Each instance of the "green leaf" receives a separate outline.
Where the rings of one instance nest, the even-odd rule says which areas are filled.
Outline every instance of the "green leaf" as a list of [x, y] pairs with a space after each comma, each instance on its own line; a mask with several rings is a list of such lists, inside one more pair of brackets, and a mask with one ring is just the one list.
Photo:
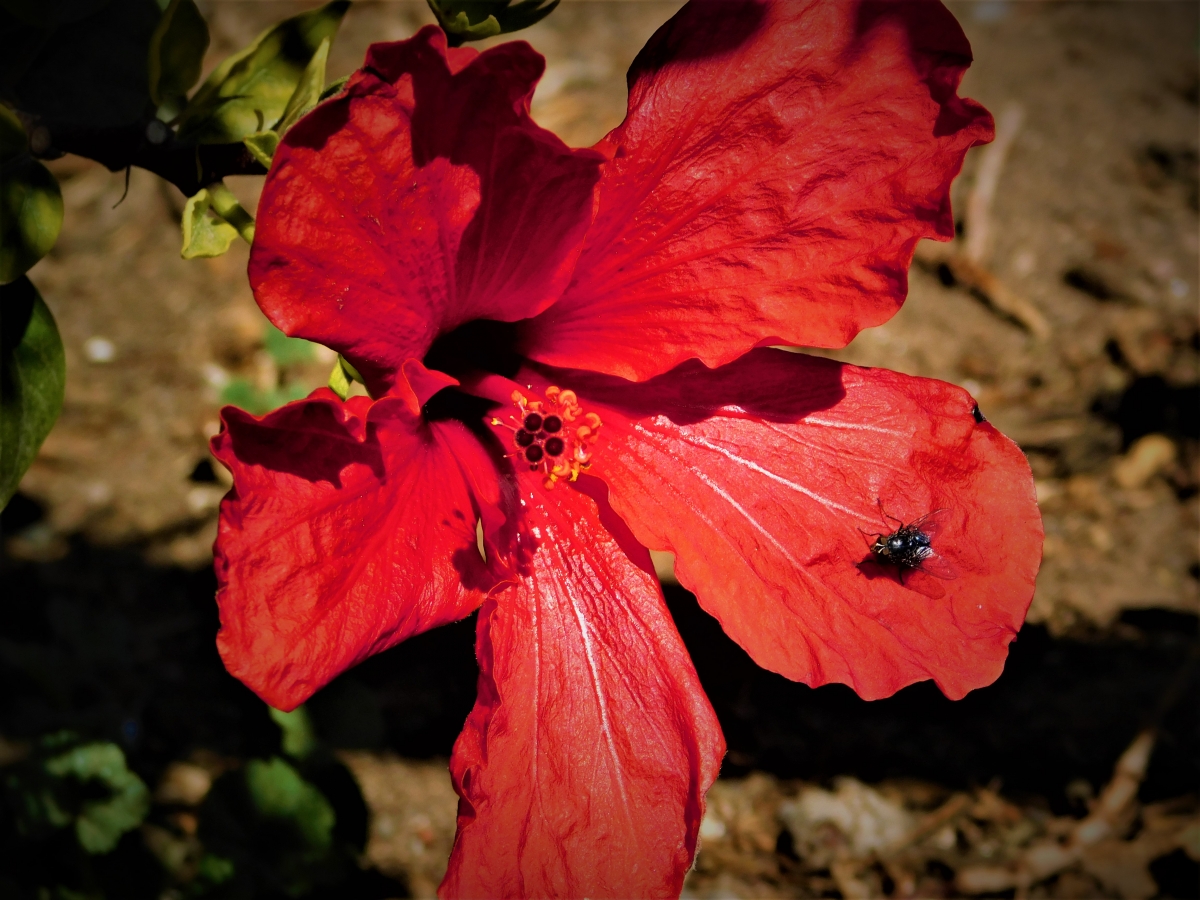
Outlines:
[[[222, 182], [216, 182], [188, 199], [182, 218], [183, 243], [181, 253], [184, 259], [220, 256], [228, 250], [234, 237], [239, 236], [251, 244], [254, 236], [254, 221], [240, 205], [236, 198]], [[210, 210], [215, 214], [215, 218], [208, 215]]]
[[289, 337], [272, 324], [268, 324], [264, 336], [264, 343], [267, 351], [278, 366], [283, 367], [311, 362], [315, 359], [315, 348], [313, 343], [302, 339]]
[[22, 277], [16, 281], [0, 288], [0, 381], [0, 509], [7, 504], [61, 411], [65, 385], [65, 359], [62, 342], [50, 311], [28, 278]]
[[317, 746], [317, 741], [310, 718], [303, 705], [290, 712], [286, 712], [273, 708], [269, 709], [270, 718], [279, 726], [282, 733], [282, 750], [290, 757], [301, 760], [308, 756]]
[[180, 121], [179, 136], [181, 140], [203, 143], [222, 143], [239, 141], [247, 136], [273, 127], [280, 122], [310, 63], [326, 38], [332, 39], [349, 5], [348, 0], [335, 0], [322, 7], [286, 20], [263, 33], [248, 47], [228, 58], [211, 74], [190, 102]]
[[255, 133], [243, 138], [243, 143], [253, 156], [265, 167], [269, 169], [279, 142], [279, 134], [273, 131], [268, 130]]
[[522, 0], [510, 6], [511, 0], [426, 0], [453, 46], [469, 40], [480, 40], [500, 34], [513, 32], [529, 27], [547, 16], [558, 4], [559, 0], [552, 0], [548, 4], [543, 0]]
[[59, 756], [47, 760], [44, 765], [46, 772], [58, 778], [70, 777], [80, 782], [98, 782], [110, 792], [108, 798], [83, 800], [75, 819], [75, 831], [80, 844], [90, 854], [104, 854], [115, 848], [122, 834], [138, 826], [149, 811], [150, 795], [146, 786], [137, 775], [129, 771], [121, 749], [112, 743], [92, 743], [78, 746]]
[[207, 24], [193, 0], [171, 0], [150, 39], [148, 59], [149, 92], [153, 103], [157, 106], [186, 96], [187, 92], [199, 79], [204, 55], [210, 40]]
[[185, 205], [181, 223], [183, 240], [181, 254], [184, 259], [191, 259], [201, 257], [216, 257], [226, 253], [237, 235], [237, 230], [226, 222], [208, 214], [212, 205], [212, 199], [208, 189], [203, 189], [190, 198]]
[[324, 88], [326, 65], [332, 39], [327, 37], [323, 40], [306, 67], [296, 88], [289, 100], [276, 130], [279, 134], [283, 134], [300, 118], [314, 107], [319, 102]]
[[0, 284], [8, 284], [21, 276], [52, 248], [61, 228], [63, 217], [63, 201], [57, 181], [45, 166], [30, 156], [25, 133], [18, 119], [6, 108], [0, 106]]
[[293, 767], [277, 756], [268, 761], [252, 760], [245, 767], [246, 785], [254, 805], [264, 817], [286, 820], [294, 826], [311, 850], [323, 852], [331, 846], [335, 815], [333, 809], [323, 795], [312, 785], [303, 779]]

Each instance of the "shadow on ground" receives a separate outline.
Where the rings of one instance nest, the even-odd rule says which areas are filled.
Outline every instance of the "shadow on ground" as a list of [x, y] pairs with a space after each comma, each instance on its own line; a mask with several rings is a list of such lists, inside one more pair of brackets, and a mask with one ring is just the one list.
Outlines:
[[[957, 787], [999, 780], [1007, 793], [1038, 794], [1059, 812], [1067, 802], [1063, 786], [1080, 777], [1099, 787], [1110, 778], [1113, 763], [1179, 674], [1198, 638], [1195, 617], [1155, 611], [1127, 612], [1114, 632], [1057, 640], [1038, 626], [1027, 626], [1015, 642], [1005, 672], [993, 686], [949, 702], [929, 683], [914, 685], [890, 699], [866, 703], [840, 685], [813, 690], [757, 668], [684, 590], [668, 589], [668, 601], [723, 726], [730, 747], [723, 774], [738, 775], [756, 768], [786, 778], [819, 779], [847, 773], [867, 781], [910, 776]], [[147, 566], [133, 549], [103, 549], [75, 542], [66, 558], [50, 563], [2, 562], [7, 612], [0, 622], [0, 735], [23, 740], [63, 727], [118, 743], [147, 782], [153, 785], [167, 763], [200, 749], [235, 758], [268, 755], [278, 749], [279, 733], [258, 698], [224, 672], [213, 642], [218, 625], [212, 572]], [[475, 697], [474, 617], [413, 639], [363, 664], [326, 688], [308, 704], [319, 733], [335, 748], [385, 748], [412, 758], [446, 757]], [[1200, 673], [1194, 668], [1163, 724], [1163, 735], [1142, 791], [1145, 802], [1189, 792], [1200, 780]]]

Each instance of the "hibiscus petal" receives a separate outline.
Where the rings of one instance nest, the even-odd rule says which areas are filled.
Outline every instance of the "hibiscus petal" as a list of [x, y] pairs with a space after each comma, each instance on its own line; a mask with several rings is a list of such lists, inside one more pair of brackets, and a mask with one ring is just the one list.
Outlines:
[[[886, 696], [913, 682], [932, 678], [952, 699], [995, 681], [1032, 597], [1043, 535], [1030, 470], [1018, 447], [975, 415], [971, 396], [954, 385], [764, 348], [714, 372], [695, 362], [638, 386], [595, 375], [555, 373], [555, 381], [576, 391], [582, 404], [604, 419], [591, 470], [609, 484], [611, 504], [644, 545], [676, 553], [676, 576], [759, 665], [808, 684], [846, 683], [868, 700]], [[876, 563], [869, 547], [877, 536], [940, 509], [933, 545], [938, 565], [908, 572]]]
[[458, 48], [448, 59], [443, 32], [431, 25], [407, 41], [372, 46], [364, 69], [353, 75], [344, 94], [319, 106], [283, 137], [262, 195], [249, 271], [256, 298], [267, 316], [285, 332], [334, 347], [355, 365], [376, 397], [394, 387], [402, 360], [422, 357], [437, 336], [475, 318], [515, 321], [545, 309], [565, 287], [590, 220], [600, 155], [590, 150], [573, 150], [531, 121], [527, 106], [545, 61], [524, 42], [506, 44], [482, 53]]
[[779, 1], [771, 3], [690, 3], [651, 39], [631, 67], [628, 118], [601, 143], [614, 157], [601, 178], [598, 213], [568, 292], [544, 314], [522, 327], [527, 356], [551, 365], [587, 369], [641, 381], [693, 357], [717, 367], [762, 344], [841, 347], [863, 328], [882, 323], [894, 314], [907, 294], [907, 271], [918, 238], [953, 236], [948, 189], [968, 147], [992, 139], [992, 119], [982, 107], [955, 94], [971, 56], [969, 45], [952, 16], [938, 4]]
[[234, 487], [222, 504], [215, 552], [222, 626], [217, 645], [229, 671], [277, 709], [292, 709], [345, 669], [423, 630], [464, 617], [477, 607], [499, 576], [485, 565], [476, 545], [476, 525], [482, 509], [499, 501], [495, 467], [478, 441], [456, 422], [424, 424], [399, 397], [374, 402], [359, 396], [344, 404], [325, 388], [259, 419], [229, 406], [222, 411], [223, 429], [213, 441], [213, 454], [233, 472]]
[[540, 544], [519, 584], [486, 601], [480, 615], [477, 650], [481, 670], [478, 699], [452, 755], [451, 770], [460, 798], [458, 834], [441, 897], [677, 897], [694, 853], [707, 790], [716, 777], [725, 746], [719, 726], [665, 605], [647, 554], [610, 510], [570, 487], [546, 492], [535, 477], [521, 477], [527, 533]]

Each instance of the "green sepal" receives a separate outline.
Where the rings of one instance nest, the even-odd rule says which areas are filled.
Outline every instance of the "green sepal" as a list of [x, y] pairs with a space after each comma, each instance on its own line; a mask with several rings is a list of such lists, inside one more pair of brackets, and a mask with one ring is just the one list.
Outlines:
[[321, 93], [318, 99], [318, 102], [331, 98], [343, 90], [348, 81], [350, 76], [346, 75], [329, 84]]
[[65, 386], [65, 357], [62, 343], [52, 314], [27, 276], [0, 288], [0, 380], [0, 508], [7, 505], [61, 411]]
[[266, 167], [270, 167], [281, 136], [301, 117], [313, 108], [322, 99], [326, 64], [331, 42], [331, 38], [325, 38], [305, 69], [295, 90], [289, 99], [279, 123], [272, 129], [260, 131], [243, 138], [243, 143], [254, 157]]
[[27, 138], [19, 120], [6, 108], [0, 106], [0, 284], [8, 284], [23, 275], [52, 248], [61, 229], [63, 218], [63, 202], [59, 185], [50, 171], [30, 155]]
[[181, 256], [185, 259], [217, 257], [227, 252], [233, 241], [238, 235], [237, 229], [218, 217], [209, 215], [213, 200], [207, 188], [188, 198], [182, 217], [182, 241]]
[[210, 42], [208, 27], [194, 0], [171, 0], [150, 39], [148, 58], [149, 93], [152, 101], [157, 107], [167, 103], [177, 104], [199, 80], [204, 55]]
[[453, 46], [472, 40], [480, 40], [500, 34], [509, 33], [527, 28], [549, 15], [558, 4], [560, 0], [552, 0], [548, 4], [543, 0], [521, 0], [513, 5], [510, 0], [426, 0]]
[[328, 56], [332, 41], [332, 37], [325, 37], [307, 65], [295, 90], [289, 99], [282, 116], [275, 130], [280, 134], [284, 133], [300, 118], [314, 107], [319, 101], [324, 88], [326, 67]]
[[225, 143], [239, 141], [247, 136], [273, 127], [282, 119], [289, 102], [303, 79], [306, 69], [326, 38], [332, 39], [349, 5], [349, 0], [334, 0], [322, 7], [288, 19], [265, 31], [248, 47], [224, 60], [204, 83], [191, 100], [180, 121], [178, 134], [181, 140], [199, 143]]
[[216, 182], [207, 188], [211, 201], [213, 211], [228, 223], [235, 228], [238, 234], [248, 243], [253, 243], [255, 224], [253, 219], [240, 204], [234, 195], [223, 182]]
[[245, 137], [242, 142], [253, 156], [265, 167], [269, 169], [279, 142], [279, 134], [274, 131], [266, 130]]
[[330, 375], [328, 385], [343, 401], [347, 399], [353, 382], [365, 383], [363, 378], [354, 366], [339, 354], [333, 370]]
[[338, 359], [335, 363], [328, 380], [328, 386], [341, 400], [345, 401], [348, 397], [352, 386], [352, 382], [345, 369], [342, 364], [342, 360], [340, 354]]

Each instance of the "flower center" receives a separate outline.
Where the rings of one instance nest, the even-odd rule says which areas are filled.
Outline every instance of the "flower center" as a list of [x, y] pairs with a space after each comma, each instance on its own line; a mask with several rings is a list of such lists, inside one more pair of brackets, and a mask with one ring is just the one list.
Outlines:
[[529, 399], [519, 391], [512, 391], [512, 401], [517, 411], [506, 423], [498, 418], [491, 418], [491, 425], [510, 428], [513, 432], [514, 456], [533, 471], [542, 471], [544, 487], [552, 489], [559, 480], [576, 481], [581, 470], [590, 468], [592, 449], [602, 423], [598, 414], [583, 411], [574, 392], [552, 386], [545, 390], [545, 400]]

